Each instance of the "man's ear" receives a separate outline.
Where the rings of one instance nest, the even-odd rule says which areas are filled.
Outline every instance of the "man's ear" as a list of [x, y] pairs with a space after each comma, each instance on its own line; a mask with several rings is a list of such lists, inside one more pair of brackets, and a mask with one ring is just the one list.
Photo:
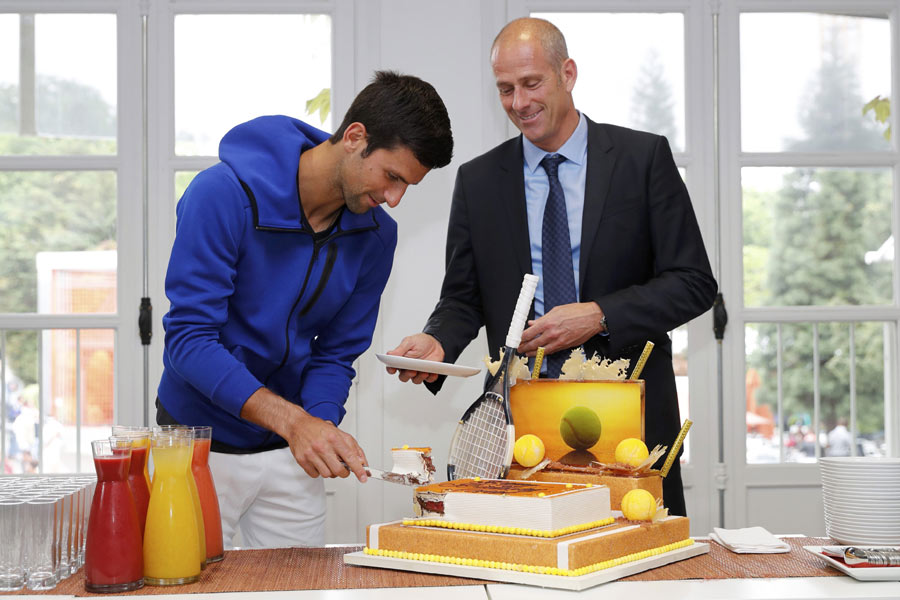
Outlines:
[[367, 145], [367, 133], [365, 125], [359, 122], [353, 122], [346, 127], [342, 137], [342, 142], [347, 153], [352, 153]]
[[563, 63], [561, 71], [564, 84], [567, 91], [571, 93], [574, 87], [577, 76], [577, 67], [574, 60], [571, 58], [567, 58]]

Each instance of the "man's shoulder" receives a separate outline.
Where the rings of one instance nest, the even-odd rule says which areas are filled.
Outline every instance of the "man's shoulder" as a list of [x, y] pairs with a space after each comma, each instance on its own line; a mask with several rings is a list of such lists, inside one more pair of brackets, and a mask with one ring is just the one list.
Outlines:
[[484, 153], [464, 163], [460, 167], [460, 171], [464, 170], [468, 172], [479, 172], [483, 170], [492, 170], [501, 165], [506, 164], [517, 159], [521, 162], [522, 148], [521, 134], [505, 141]]
[[649, 132], [612, 124], [604, 123], [596, 123], [588, 119], [589, 139], [589, 146], [593, 140], [605, 139], [614, 146], [646, 146], [653, 147], [657, 145], [663, 136]]

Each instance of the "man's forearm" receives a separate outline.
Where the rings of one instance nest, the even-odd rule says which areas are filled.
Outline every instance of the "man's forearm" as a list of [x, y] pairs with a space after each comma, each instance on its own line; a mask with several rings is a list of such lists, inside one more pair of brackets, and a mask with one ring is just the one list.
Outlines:
[[263, 427], [276, 433], [286, 440], [290, 439], [290, 430], [297, 419], [310, 416], [299, 406], [289, 402], [265, 387], [260, 387], [247, 399], [240, 413], [241, 418]]

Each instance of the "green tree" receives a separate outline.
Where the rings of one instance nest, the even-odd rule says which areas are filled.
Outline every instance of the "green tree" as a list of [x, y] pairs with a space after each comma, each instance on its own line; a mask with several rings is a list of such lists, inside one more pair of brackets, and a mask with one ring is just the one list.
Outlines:
[[642, 64], [632, 92], [631, 113], [631, 119], [634, 126], [639, 129], [666, 136], [672, 145], [676, 145], [676, 137], [678, 133], [675, 115], [675, 102], [671, 84], [666, 77], [665, 70], [656, 49], [651, 49], [647, 54]]
[[[762, 276], [765, 281], [762, 304], [770, 306], [845, 305], [881, 304], [892, 301], [890, 264], [865, 264], [865, 252], [879, 247], [891, 233], [891, 179], [887, 169], [852, 169], [796, 168], [784, 176], [782, 188], [769, 200], [772, 235]], [[804, 136], [787, 144], [789, 151], [869, 151], [883, 147], [885, 139], [873, 124], [861, 118], [859, 107], [864, 105], [853, 65], [840, 50], [840, 36], [836, 29], [828, 31], [829, 40], [822, 64], [809, 85], [809, 99], [799, 117]], [[820, 414], [826, 431], [835, 425], [838, 416], [850, 416], [850, 367], [849, 323], [818, 324], [818, 343]], [[884, 375], [881, 324], [857, 324], [854, 343], [859, 433], [883, 431]], [[784, 420], [813, 413], [813, 326], [809, 324], [782, 326]], [[776, 326], [762, 323], [758, 328], [760, 346], [748, 365], [761, 373], [761, 384], [756, 401], [775, 406], [777, 397], [776, 360]]]
[[[99, 171], [2, 171], [0, 175], [0, 312], [33, 312], [37, 310], [37, 276], [35, 258], [39, 251], [110, 249], [116, 248], [116, 181], [114, 173]], [[0, 155], [115, 153], [115, 112], [94, 89], [74, 82], [40, 77], [37, 114], [40, 136], [21, 136], [11, 132], [18, 131], [17, 101], [18, 95], [15, 86], [0, 86], [0, 150]], [[7, 362], [26, 384], [37, 382], [37, 334], [27, 331], [10, 331], [7, 336]], [[110, 139], [87, 139], [74, 136], [110, 134]], [[14, 107], [14, 122], [10, 123], [10, 106]]]

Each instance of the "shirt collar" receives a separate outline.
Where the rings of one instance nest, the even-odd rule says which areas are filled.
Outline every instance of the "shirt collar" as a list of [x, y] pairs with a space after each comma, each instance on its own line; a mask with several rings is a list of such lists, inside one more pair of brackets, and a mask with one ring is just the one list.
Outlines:
[[586, 157], [587, 145], [587, 125], [585, 116], [579, 112], [579, 120], [575, 130], [569, 138], [556, 152], [550, 153], [536, 146], [523, 135], [523, 152], [525, 163], [529, 171], [533, 174], [539, 167], [544, 157], [551, 154], [559, 154], [578, 165], [582, 165]]

